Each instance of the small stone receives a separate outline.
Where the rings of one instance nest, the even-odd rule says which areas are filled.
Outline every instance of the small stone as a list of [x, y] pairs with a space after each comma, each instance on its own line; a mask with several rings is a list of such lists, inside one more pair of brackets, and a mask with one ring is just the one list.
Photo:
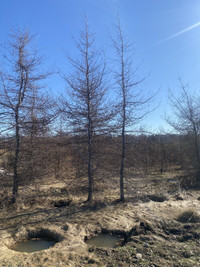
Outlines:
[[141, 253], [137, 253], [136, 256], [137, 259], [142, 259], [142, 254]]

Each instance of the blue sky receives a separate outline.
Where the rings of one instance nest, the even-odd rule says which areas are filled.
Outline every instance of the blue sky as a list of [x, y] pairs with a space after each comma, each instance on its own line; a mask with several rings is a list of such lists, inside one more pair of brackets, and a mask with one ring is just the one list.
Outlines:
[[[72, 37], [77, 37], [82, 27], [84, 12], [88, 17], [89, 23], [91, 31], [95, 33], [98, 46], [104, 49], [106, 57], [110, 54], [111, 44], [109, 37], [109, 31], [111, 34], [116, 20], [117, 13], [120, 15], [122, 27], [130, 37], [130, 39], [134, 46], [135, 51], [133, 57], [136, 67], [139, 63], [138, 77], [142, 77], [149, 72], [151, 74], [141, 87], [154, 91], [161, 89], [156, 101], [161, 103], [158, 109], [147, 118], [143, 123], [150, 126], [150, 130], [158, 130], [161, 128], [167, 128], [163, 119], [164, 112], [169, 110], [167, 96], [169, 87], [178, 95], [179, 89], [177, 78], [179, 74], [186, 82], [188, 81], [192, 91], [199, 92], [200, 76], [200, 25], [196, 25], [200, 20], [200, 0], [0, 0], [0, 43], [5, 43], [8, 37], [9, 29], [18, 25], [22, 27], [30, 26], [32, 32], [37, 34], [36, 41], [40, 50], [46, 57], [46, 66], [52, 69], [55, 65], [64, 71], [68, 69], [66, 61], [65, 54], [74, 54], [75, 52]], [[48, 86], [55, 92], [63, 92], [64, 88], [64, 84], [59, 76], [54, 75], [50, 80]], [[197, 26], [192, 28], [193, 24]]]

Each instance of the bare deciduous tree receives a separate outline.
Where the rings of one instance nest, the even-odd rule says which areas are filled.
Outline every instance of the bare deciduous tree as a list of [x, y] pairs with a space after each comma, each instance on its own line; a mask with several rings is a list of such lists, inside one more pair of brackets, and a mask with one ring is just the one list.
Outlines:
[[136, 124], [147, 114], [144, 111], [144, 105], [148, 103], [153, 96], [149, 97], [144, 97], [143, 92], [137, 87], [145, 78], [137, 81], [135, 77], [136, 70], [133, 69], [132, 58], [131, 52], [133, 53], [132, 49], [127, 37], [123, 32], [121, 27], [119, 17], [118, 22], [115, 29], [115, 37], [111, 37], [115, 53], [116, 59], [115, 58], [116, 64], [114, 75], [118, 90], [117, 91], [119, 101], [117, 107], [118, 113], [118, 117], [117, 121], [119, 122], [118, 127], [121, 132], [121, 153], [120, 176], [120, 200], [124, 202], [124, 170], [126, 151], [126, 135], [127, 131], [131, 132]]
[[6, 130], [10, 135], [14, 134], [15, 144], [15, 149], [13, 172], [13, 182], [12, 203], [15, 203], [18, 192], [19, 176], [18, 172], [20, 151], [21, 147], [21, 131], [29, 113], [34, 99], [39, 89], [39, 82], [45, 79], [48, 74], [40, 72], [39, 69], [42, 63], [43, 59], [38, 53], [36, 49], [33, 46], [33, 35], [31, 35], [29, 30], [23, 30], [17, 29], [11, 34], [9, 43], [5, 49], [4, 58], [4, 69], [1, 70], [1, 96], [0, 105], [2, 112], [2, 130]]
[[105, 106], [105, 94], [106, 94], [104, 78], [105, 70], [105, 65], [101, 59], [101, 53], [95, 49], [94, 43], [95, 41], [94, 35], [89, 32], [87, 21], [87, 18], [85, 24], [85, 29], [81, 32], [79, 40], [75, 42], [79, 52], [79, 57], [75, 58], [68, 58], [73, 70], [69, 75], [65, 75], [64, 78], [67, 84], [67, 90], [68, 94], [65, 103], [65, 108], [64, 112], [66, 113], [74, 134], [79, 136], [79, 142], [83, 144], [85, 142], [86, 145], [85, 150], [86, 154], [82, 155], [87, 166], [88, 188], [88, 196], [87, 201], [91, 201], [93, 194], [94, 167], [95, 156], [97, 156], [96, 151], [97, 136], [105, 132], [106, 126], [109, 116], [107, 116], [107, 110]]
[[185, 135], [191, 138], [192, 142], [192, 149], [194, 157], [192, 157], [193, 167], [194, 165], [196, 176], [196, 186], [200, 189], [200, 147], [199, 143], [200, 125], [200, 111], [199, 96], [194, 96], [189, 93], [187, 89], [188, 85], [186, 84], [179, 78], [181, 90], [180, 96], [176, 96], [170, 91], [169, 97], [174, 116], [171, 118], [166, 118], [167, 122], [175, 129], [175, 131], [182, 135]]

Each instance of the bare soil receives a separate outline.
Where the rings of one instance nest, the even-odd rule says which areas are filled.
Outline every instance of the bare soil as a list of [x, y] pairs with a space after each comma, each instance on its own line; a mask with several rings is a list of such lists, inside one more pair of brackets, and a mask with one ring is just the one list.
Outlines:
[[[48, 184], [41, 181], [34, 185], [21, 188], [20, 195], [17, 204], [13, 207], [6, 205], [5, 199], [5, 187], [1, 194], [0, 231], [1, 242], [0, 247], [0, 266], [42, 266], [54, 267], [59, 266], [152, 266], [200, 266], [200, 222], [193, 223], [189, 222], [181, 223], [176, 220], [181, 212], [192, 210], [200, 215], [200, 192], [193, 190], [184, 191], [180, 188], [179, 181], [180, 172], [167, 172], [162, 174], [154, 173], [150, 175], [135, 174], [127, 178], [126, 185], [126, 201], [122, 203], [117, 201], [119, 193], [117, 177], [105, 177], [99, 182], [95, 192], [95, 199], [90, 203], [83, 203], [87, 195], [76, 186], [66, 189], [66, 183], [56, 180], [49, 180]], [[12, 250], [13, 244], [28, 239], [35, 233], [47, 233], [50, 239], [54, 239], [57, 243], [50, 249], [32, 253], [23, 253]], [[123, 239], [123, 243], [115, 248], [99, 248], [85, 244], [84, 239], [102, 232], [107, 232], [120, 235]]]

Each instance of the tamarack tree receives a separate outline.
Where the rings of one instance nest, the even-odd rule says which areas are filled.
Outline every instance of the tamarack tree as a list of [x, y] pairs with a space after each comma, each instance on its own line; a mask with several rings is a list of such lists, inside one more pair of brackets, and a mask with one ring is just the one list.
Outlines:
[[40, 88], [39, 83], [47, 77], [48, 73], [43, 73], [39, 70], [43, 60], [33, 45], [33, 41], [34, 37], [29, 30], [24, 30], [16, 29], [11, 35], [8, 45], [5, 49], [5, 53], [3, 54], [4, 66], [0, 73], [1, 98], [0, 101], [1, 117], [0, 115], [1, 123], [1, 130], [2, 132], [6, 131], [10, 136], [14, 136], [14, 147], [13, 179], [12, 202], [14, 204], [18, 195], [18, 187], [20, 179], [18, 169], [19, 169], [21, 146], [21, 138], [25, 123], [32, 109], [32, 104], [38, 93]]
[[79, 142], [85, 142], [85, 153], [81, 152], [87, 169], [88, 187], [88, 196], [87, 201], [92, 200], [95, 168], [94, 163], [97, 155], [96, 151], [98, 136], [105, 133], [109, 117], [105, 103], [105, 99], [106, 91], [104, 79], [105, 73], [105, 65], [102, 61], [100, 52], [95, 49], [95, 39], [93, 34], [89, 31], [87, 19], [85, 21], [85, 28], [80, 34], [79, 40], [75, 42], [79, 52], [79, 55], [76, 59], [72, 58], [68, 58], [69, 63], [71, 64], [72, 70], [70, 74], [64, 76], [67, 86], [67, 97], [64, 103], [64, 113], [66, 114], [70, 124], [70, 128], [75, 136], [78, 136]]
[[118, 102], [116, 106], [117, 116], [117, 128], [121, 135], [121, 152], [120, 175], [120, 200], [123, 201], [125, 200], [124, 191], [124, 176], [125, 168], [126, 146], [126, 138], [127, 130], [129, 133], [134, 132], [134, 128], [137, 123], [149, 112], [147, 108], [148, 103], [152, 100], [155, 95], [148, 96], [144, 96], [143, 92], [138, 86], [146, 77], [138, 81], [135, 74], [136, 70], [133, 69], [132, 54], [132, 49], [127, 36], [123, 32], [120, 24], [120, 20], [118, 17], [118, 22], [115, 27], [115, 36], [113, 37], [111, 36], [113, 46], [115, 54], [115, 58], [114, 77], [117, 87]]
[[191, 140], [191, 144], [188, 148], [186, 158], [189, 154], [189, 162], [193, 168], [193, 172], [195, 175], [196, 179], [195, 183], [197, 188], [200, 188], [200, 146], [199, 142], [200, 126], [200, 113], [199, 96], [197, 95], [193, 96], [192, 94], [188, 92], [188, 85], [183, 82], [181, 78], [179, 78], [180, 85], [181, 89], [181, 93], [177, 96], [174, 95], [172, 91], [170, 91], [169, 98], [172, 110], [174, 115], [173, 118], [167, 117], [166, 120], [173, 128], [175, 131], [184, 136], [186, 136]]

